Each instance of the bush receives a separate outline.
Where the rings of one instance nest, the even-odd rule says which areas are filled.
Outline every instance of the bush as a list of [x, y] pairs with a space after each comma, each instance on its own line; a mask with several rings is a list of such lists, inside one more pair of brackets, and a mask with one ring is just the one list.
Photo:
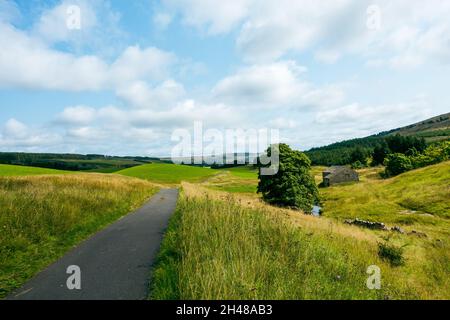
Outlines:
[[409, 149], [408, 155], [396, 153], [398, 154], [389, 154], [385, 162], [386, 167], [385, 176], [394, 176], [410, 170], [436, 164], [450, 159], [450, 141], [446, 141], [431, 145], [424, 150], [421, 154], [414, 148]]
[[396, 154], [389, 154], [386, 159], [385, 163], [386, 167], [386, 175], [389, 176], [394, 176], [405, 172], [413, 169], [413, 166], [411, 161], [410, 158], [403, 154], [399, 153], [394, 153]]
[[439, 163], [448, 160], [450, 157], [450, 141], [446, 141], [432, 145], [431, 145], [421, 154], [417, 153], [412, 155], [411, 158], [412, 164], [414, 168], [418, 168]]
[[[311, 161], [303, 152], [293, 150], [286, 144], [279, 144], [279, 169], [277, 174], [272, 176], [262, 175], [260, 169], [259, 177], [258, 192], [262, 194], [264, 200], [272, 204], [290, 207], [303, 210], [308, 213], [311, 212], [313, 205], [320, 202], [319, 195], [317, 187], [313, 178], [310, 172]], [[271, 148], [266, 152], [270, 157]]]
[[359, 161], [355, 161], [357, 162], [352, 163], [351, 168], [354, 169], [361, 169], [365, 167], [365, 165], [364, 165]]
[[381, 258], [388, 261], [393, 266], [400, 266], [404, 264], [403, 252], [403, 248], [401, 247], [397, 247], [392, 245], [381, 243], [377, 246], [379, 247], [378, 253], [380, 257]]

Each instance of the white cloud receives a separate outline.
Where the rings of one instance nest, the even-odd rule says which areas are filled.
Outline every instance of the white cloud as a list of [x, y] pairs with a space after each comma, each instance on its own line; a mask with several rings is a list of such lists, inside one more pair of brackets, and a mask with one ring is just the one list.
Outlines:
[[40, 39], [49, 45], [64, 43], [64, 46], [75, 52], [82, 52], [86, 50], [94, 51], [101, 55], [111, 57], [118, 54], [123, 48], [123, 42], [127, 37], [120, 27], [120, 21], [121, 15], [112, 9], [111, 4], [106, 0], [63, 0], [54, 6], [43, 10], [40, 16], [31, 28], [30, 33], [32, 36]]
[[137, 80], [159, 80], [163, 78], [167, 75], [167, 67], [175, 61], [175, 56], [172, 54], [153, 47], [142, 49], [138, 46], [133, 46], [127, 48], [111, 66], [110, 75], [114, 82], [119, 83], [126, 83]]
[[[327, 63], [334, 63], [344, 55], [358, 55], [368, 60], [384, 60], [383, 65], [394, 67], [406, 67], [417, 66], [427, 63], [450, 63], [450, 19], [450, 2], [440, 0], [420, 1], [398, 0], [379, 0], [375, 2], [367, 0], [306, 1], [308, 0], [224, 1], [219, 3], [206, 0], [167, 0], [167, 7], [181, 13], [186, 23], [196, 27], [203, 27], [210, 33], [225, 33], [238, 29], [237, 48], [248, 61], [272, 61], [292, 52], [300, 53], [309, 52], [319, 61]], [[368, 22], [375, 16], [368, 8], [375, 5], [380, 11], [379, 29], [368, 28]]]
[[[38, 34], [40, 38], [50, 42], [66, 42], [80, 35], [87, 36], [97, 24], [97, 18], [95, 10], [90, 2], [82, 0], [65, 0], [54, 7], [44, 11], [35, 25], [33, 31]], [[72, 29], [68, 28], [67, 23], [70, 16], [68, 9], [73, 6], [77, 6], [80, 10], [80, 29]]]
[[117, 90], [117, 95], [133, 107], [161, 109], [162, 108], [171, 108], [186, 94], [183, 85], [173, 80], [166, 80], [161, 84], [153, 88], [148, 85], [148, 83], [142, 81], [134, 82]]
[[83, 106], [77, 106], [65, 108], [63, 112], [57, 116], [57, 122], [64, 124], [71, 125], [85, 125], [89, 124], [95, 120], [96, 116], [96, 111], [94, 108]]
[[219, 1], [197, 0], [163, 0], [165, 4], [170, 10], [182, 11], [184, 23], [198, 28], [206, 26], [209, 34], [217, 34], [226, 32], [235, 27], [248, 15], [251, 6], [256, 0], [235, 0]]
[[28, 127], [24, 124], [20, 122], [15, 119], [11, 119], [6, 122], [6, 123], [3, 129], [3, 136], [13, 138], [23, 138], [27, 135], [28, 131]]
[[240, 69], [236, 73], [221, 80], [212, 90], [214, 98], [218, 101], [223, 101], [229, 104], [248, 107], [265, 108], [281, 108], [285, 107], [304, 108], [321, 108], [334, 106], [342, 101], [343, 97], [343, 93], [336, 87], [330, 86], [316, 87], [302, 78], [307, 69], [291, 61], [281, 61], [276, 63], [255, 65]]
[[9, 25], [0, 23], [0, 36], [4, 44], [0, 58], [0, 87], [22, 87], [36, 89], [78, 91], [88, 90], [95, 91], [105, 89], [113, 89], [131, 81], [146, 80], [155, 80], [163, 78], [166, 74], [168, 68], [175, 58], [172, 54], [151, 47], [143, 49], [137, 46], [129, 47], [110, 65], [98, 57], [89, 55], [77, 56], [51, 49], [41, 41], [22, 32]]
[[11, 150], [12, 151], [17, 151], [18, 149], [22, 149], [26, 151], [40, 150], [41, 146], [48, 146], [53, 145], [61, 141], [59, 134], [46, 132], [42, 130], [38, 130], [29, 127], [25, 124], [15, 119], [9, 119], [3, 126], [0, 136], [0, 147], [5, 151]]

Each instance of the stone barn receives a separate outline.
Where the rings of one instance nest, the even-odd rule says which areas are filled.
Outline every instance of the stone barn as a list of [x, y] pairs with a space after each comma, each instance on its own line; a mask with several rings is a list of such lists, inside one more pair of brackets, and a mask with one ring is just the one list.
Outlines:
[[350, 168], [345, 166], [333, 166], [323, 171], [323, 186], [326, 187], [336, 184], [340, 183], [356, 181], [359, 181], [359, 176], [357, 172]]

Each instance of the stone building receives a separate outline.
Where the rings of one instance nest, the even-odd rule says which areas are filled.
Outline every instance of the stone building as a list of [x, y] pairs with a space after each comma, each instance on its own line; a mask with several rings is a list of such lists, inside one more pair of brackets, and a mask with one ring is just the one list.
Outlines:
[[344, 166], [333, 166], [323, 171], [323, 186], [326, 187], [336, 184], [341, 183], [355, 181], [359, 181], [359, 176], [357, 172], [348, 167]]

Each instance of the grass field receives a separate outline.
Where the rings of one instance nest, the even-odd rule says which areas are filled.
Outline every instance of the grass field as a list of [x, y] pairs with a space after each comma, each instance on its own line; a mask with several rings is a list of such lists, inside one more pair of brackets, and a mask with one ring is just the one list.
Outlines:
[[[450, 289], [449, 204], [449, 186], [450, 162], [409, 172], [391, 179], [381, 180], [378, 174], [381, 168], [361, 170], [361, 182], [357, 184], [345, 184], [321, 190], [324, 201], [324, 217], [317, 218], [297, 211], [267, 206], [255, 194], [220, 192], [218, 185], [236, 181], [236, 176], [227, 171], [210, 179], [201, 185], [184, 183], [182, 197], [165, 238], [155, 270], [151, 298], [156, 299], [450, 299]], [[343, 224], [344, 218], [356, 218], [385, 222], [389, 226], [399, 226], [407, 232], [418, 231], [416, 234], [402, 234], [392, 231], [377, 231]], [[366, 267], [376, 264], [382, 270], [382, 290], [368, 290], [366, 286]], [[379, 253], [381, 244], [403, 249], [404, 265], [396, 266]], [[313, 172], [319, 176], [322, 168], [314, 168]], [[249, 186], [254, 185], [251, 179], [244, 179]]]
[[411, 171], [390, 179], [381, 179], [379, 175], [381, 168], [360, 170], [361, 182], [341, 185], [320, 189], [324, 202], [324, 215], [342, 220], [349, 218], [360, 218], [392, 224], [400, 224], [408, 228], [417, 228], [435, 230], [441, 229], [445, 236], [450, 236], [450, 161], [439, 164]]
[[156, 163], [139, 166], [119, 171], [116, 173], [122, 175], [144, 179], [157, 183], [178, 184], [182, 181], [193, 182], [199, 182], [213, 176], [218, 173], [216, 171], [208, 168], [204, 168], [182, 165]]
[[229, 192], [232, 193], [237, 193], [256, 194], [258, 181], [258, 170], [250, 166], [244, 166], [240, 167], [236, 167], [223, 169], [217, 169], [218, 174], [214, 176], [203, 182], [203, 185], [211, 189]]
[[[0, 177], [0, 206], [1, 210], [0, 221], [0, 299], [61, 256], [72, 247], [92, 234], [136, 208], [157, 191], [156, 187], [147, 181], [114, 175], [90, 174], [75, 174], [71, 175], [51, 175], [20, 177]], [[33, 172], [42, 172], [40, 168]]]
[[33, 167], [22, 166], [10, 165], [6, 165], [0, 164], [0, 177], [3, 176], [22, 176], [37, 175], [60, 174], [67, 174], [72, 172], [58, 170], [41, 168]]

